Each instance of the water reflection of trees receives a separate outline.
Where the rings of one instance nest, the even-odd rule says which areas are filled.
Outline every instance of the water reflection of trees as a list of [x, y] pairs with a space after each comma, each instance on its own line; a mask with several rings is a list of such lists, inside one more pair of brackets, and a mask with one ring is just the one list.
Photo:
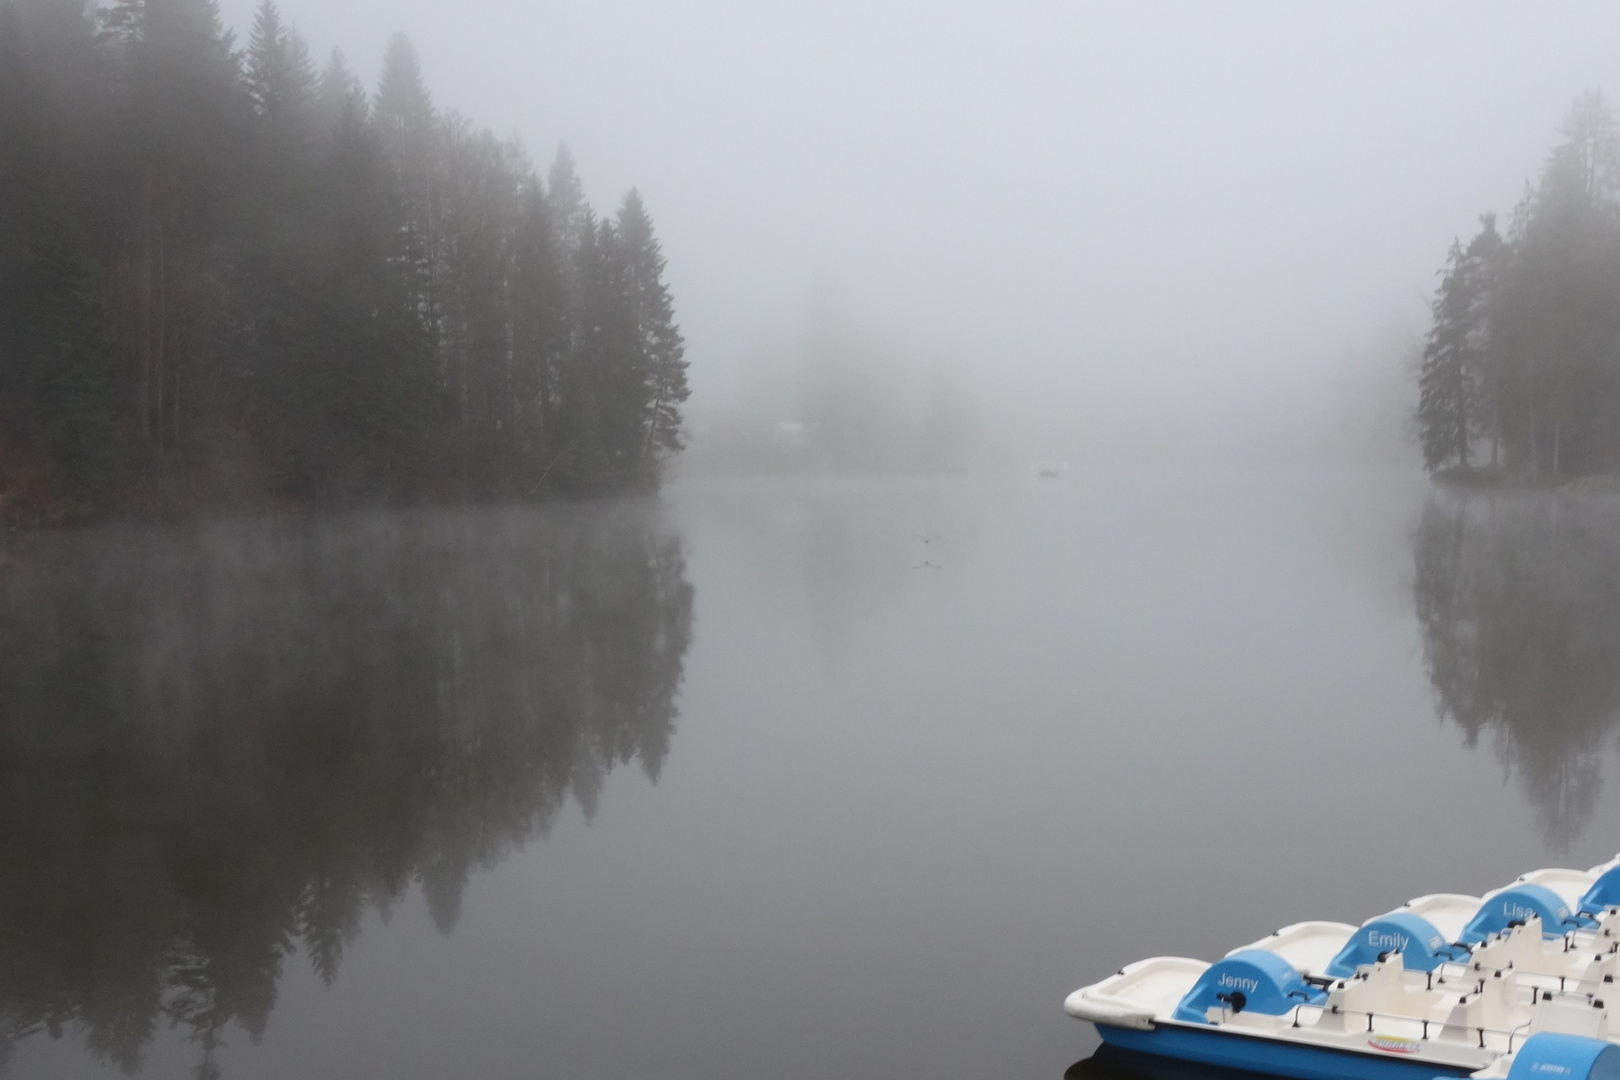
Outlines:
[[0, 568], [0, 1010], [13, 1035], [78, 1029], [93, 1052], [132, 1071], [161, 1023], [179, 1023], [203, 1045], [203, 1077], [223, 1028], [234, 1021], [256, 1039], [266, 1028], [284, 959], [300, 947], [330, 983], [366, 909], [386, 906], [420, 883], [436, 925], [450, 930], [467, 876], [546, 828], [570, 794], [590, 813], [610, 769], [635, 760], [654, 778], [667, 754], [691, 623], [692, 596], [679, 544], [643, 510], [453, 514], [25, 538]]
[[1606, 743], [1620, 721], [1620, 500], [1596, 495], [1517, 493], [1434, 498], [1425, 509], [1416, 537], [1414, 594], [1428, 671], [1442, 717], [1454, 720], [1472, 746], [1487, 732], [1505, 767], [1516, 774], [1549, 839], [1563, 846], [1577, 837], [1591, 820], [1602, 785], [1601, 763]]

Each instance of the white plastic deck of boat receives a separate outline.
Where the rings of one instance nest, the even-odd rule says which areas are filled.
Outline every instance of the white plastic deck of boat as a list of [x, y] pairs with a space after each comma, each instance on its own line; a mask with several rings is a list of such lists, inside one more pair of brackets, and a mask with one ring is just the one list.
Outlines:
[[1590, 868], [1588, 872], [1595, 878], [1620, 865], [1620, 854], [1617, 854], [1614, 858], [1606, 862]]
[[1358, 928], [1349, 924], [1327, 921], [1306, 921], [1284, 927], [1265, 938], [1233, 951], [1228, 956], [1243, 949], [1257, 949], [1271, 952], [1281, 957], [1298, 971], [1320, 976], [1345, 945]]
[[[1563, 868], [1545, 868], [1522, 875], [1508, 888], [1526, 884], [1537, 885], [1550, 889], [1563, 900], [1571, 912], [1578, 910], [1581, 899], [1596, 881], [1597, 875], [1590, 872]], [[1494, 890], [1484, 898], [1491, 897], [1504, 890]]]
[[1180, 1002], [1210, 965], [1202, 961], [1179, 957], [1155, 957], [1131, 964], [1112, 977], [1074, 992], [1065, 1000], [1064, 1009], [1070, 1016], [1093, 1022], [1146, 1030], [1152, 1028], [1155, 1020], [1169, 1017]]
[[1440, 893], [1421, 896], [1408, 901], [1400, 910], [1422, 917], [1434, 925], [1448, 943], [1457, 941], [1465, 928], [1478, 912], [1483, 902], [1483, 898], [1461, 894]]

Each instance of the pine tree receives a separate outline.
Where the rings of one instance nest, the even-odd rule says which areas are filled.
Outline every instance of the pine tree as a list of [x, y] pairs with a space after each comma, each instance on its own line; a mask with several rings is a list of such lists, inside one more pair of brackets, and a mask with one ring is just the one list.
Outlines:
[[27, 313], [20, 296], [26, 271], [23, 255], [26, 225], [25, 208], [30, 177], [38, 167], [33, 148], [33, 92], [25, 71], [23, 32], [20, 15], [10, 0], [0, 0], [0, 418], [7, 428], [14, 428], [19, 420], [13, 412], [22, 401], [16, 340]]
[[1495, 214], [1481, 216], [1481, 230], [1470, 243], [1466, 254], [1477, 276], [1474, 320], [1478, 331], [1474, 341], [1479, 372], [1475, 413], [1476, 427], [1489, 441], [1489, 467], [1494, 471], [1500, 467], [1504, 440], [1504, 422], [1513, 389], [1505, 327], [1506, 294], [1513, 255], [1512, 245], [1496, 230]]
[[1482, 367], [1482, 340], [1486, 330], [1481, 321], [1479, 267], [1458, 242], [1453, 244], [1432, 309], [1434, 321], [1423, 354], [1419, 377], [1420, 395], [1418, 418], [1425, 464], [1432, 472], [1452, 463], [1465, 472], [1470, 466], [1470, 447], [1477, 425]]
[[440, 291], [441, 350], [446, 386], [455, 411], [458, 476], [464, 491], [482, 498], [493, 497], [501, 486], [498, 477], [510, 464], [511, 341], [509, 320], [511, 240], [523, 162], [516, 150], [457, 115], [451, 114], [441, 123], [440, 166], [443, 183], [441, 202], [441, 258], [444, 286]]
[[223, 29], [214, 0], [119, 0], [104, 17], [122, 59], [122, 93], [133, 151], [144, 164], [161, 163], [166, 171], [196, 187], [195, 196], [216, 196], [232, 179], [229, 163], [236, 149], [232, 135], [239, 122], [239, 75], [232, 37]]
[[558, 371], [555, 476], [560, 487], [574, 493], [585, 493], [600, 484], [607, 471], [607, 454], [604, 446], [599, 383], [604, 351], [602, 310], [607, 272], [597, 223], [587, 207], [578, 248], [570, 253], [568, 268], [570, 286], [567, 298], [567, 344]]
[[370, 105], [364, 87], [349, 67], [341, 49], [333, 48], [320, 77], [316, 93], [314, 110], [320, 130], [329, 137], [335, 135], [340, 126], [351, 117], [358, 122], [365, 122], [369, 117]]
[[223, 421], [228, 409], [216, 396], [223, 386], [217, 357], [225, 314], [220, 283], [228, 277], [221, 238], [229, 229], [230, 198], [239, 187], [242, 152], [241, 98], [235, 57], [212, 0], [121, 0], [107, 16], [118, 47], [124, 192], [126, 249], [119, 264], [120, 337], [135, 394], [135, 427], [148, 460], [163, 477], [186, 471], [200, 429]]
[[585, 355], [594, 389], [603, 472], [599, 482], [608, 489], [621, 490], [639, 485], [644, 470], [645, 419], [650, 359], [644, 346], [631, 273], [629, 248], [615, 223], [604, 219], [597, 227], [595, 272], [583, 280], [585, 318], [588, 328]]
[[391, 37], [385, 52], [376, 97], [376, 115], [383, 127], [385, 139], [392, 143], [403, 143], [420, 140], [429, 132], [434, 122], [434, 110], [422, 71], [419, 56], [414, 46], [404, 34], [396, 33]]
[[638, 356], [636, 362], [644, 377], [644, 432], [640, 454], [644, 469], [653, 469], [661, 456], [675, 453], [682, 449], [680, 405], [689, 397], [683, 339], [675, 324], [673, 303], [663, 279], [666, 261], [639, 193], [633, 188], [625, 197], [617, 218], [617, 235], [625, 253], [629, 301], [636, 327]]
[[393, 35], [386, 50], [372, 114], [395, 169], [405, 212], [407, 247], [421, 317], [432, 328], [438, 319], [437, 285], [439, 253], [439, 178], [436, 174], [437, 119], [414, 45], [402, 34]]
[[256, 12], [247, 47], [243, 74], [246, 93], [262, 116], [271, 116], [279, 111], [285, 63], [285, 28], [274, 0], [262, 0]]
[[306, 41], [293, 29], [285, 25], [273, 0], [261, 0], [245, 54], [244, 87], [261, 120], [269, 153], [266, 161], [273, 163], [304, 150], [315, 105], [316, 80]]
[[319, 173], [321, 198], [316, 209], [315, 325], [320, 333], [307, 347], [310, 388], [319, 396], [318, 421], [328, 453], [305, 466], [321, 486], [343, 502], [365, 495], [408, 495], [419, 470], [429, 435], [435, 390], [430, 335], [421, 318], [409, 254], [406, 203], [397, 186], [397, 174], [378, 134], [363, 116], [363, 100], [351, 97], [334, 136], [332, 151]]
[[1620, 122], [1599, 89], [1581, 94], [1572, 106], [1561, 130], [1565, 141], [1553, 151], [1543, 181], [1543, 197], [1550, 201], [1567, 200], [1579, 208], [1597, 211], [1612, 210], [1620, 198]]
[[115, 404], [115, 362], [105, 300], [86, 231], [74, 213], [61, 184], [47, 181], [33, 199], [25, 250], [28, 263], [24, 287], [16, 298], [30, 315], [30, 324], [19, 345], [25, 364], [34, 441], [64, 471], [75, 496], [82, 500], [99, 495], [112, 478], [118, 446]]
[[558, 150], [548, 175], [547, 186], [550, 209], [559, 238], [565, 251], [572, 253], [578, 250], [585, 241], [587, 233], [594, 225], [587, 200], [571, 154], [565, 143], [559, 143]]
[[271, 484], [280, 491], [311, 499], [323, 498], [338, 470], [341, 440], [329, 418], [333, 373], [321, 359], [332, 328], [322, 311], [328, 268], [322, 254], [331, 228], [322, 211], [334, 193], [318, 181], [318, 158], [332, 149], [323, 143], [316, 115], [317, 82], [301, 35], [283, 22], [273, 1], [261, 0], [244, 59], [243, 87], [251, 106], [256, 164], [244, 183], [236, 210], [236, 230], [247, 240], [234, 262], [235, 298], [244, 315], [235, 352], [249, 399], [246, 410], [257, 419], [266, 440], [262, 451]]
[[[102, 278], [68, 164], [73, 160], [62, 125], [75, 119], [64, 107], [68, 87], [57, 84], [29, 58], [22, 16], [7, 3], [0, 6], [0, 469], [8, 449], [47, 464], [61, 488], [53, 492], [82, 508], [108, 487], [117, 458], [115, 368]], [[32, 24], [34, 32], [57, 49], [74, 47], [74, 34], [88, 39], [89, 25], [80, 19], [54, 25]], [[36, 17], [72, 13], [35, 12]]]
[[566, 270], [562, 258], [561, 246], [543, 189], [537, 177], [529, 175], [519, 192], [512, 238], [511, 271], [511, 322], [514, 482], [518, 495], [533, 495], [549, 480], [556, 456], [562, 449], [554, 440], [556, 380], [567, 346]]

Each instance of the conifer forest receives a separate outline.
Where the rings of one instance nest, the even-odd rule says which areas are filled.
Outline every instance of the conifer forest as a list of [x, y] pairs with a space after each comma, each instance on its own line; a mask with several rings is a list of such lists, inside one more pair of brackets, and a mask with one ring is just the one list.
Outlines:
[[1529, 189], [1503, 229], [1493, 214], [1483, 216], [1476, 236], [1453, 245], [1432, 305], [1433, 321], [1421, 355], [1417, 427], [1428, 470], [1454, 477], [1503, 476], [1542, 481], [1620, 471], [1620, 127], [1613, 108], [1599, 91], [1583, 94], [1568, 112], [1560, 142], [1548, 156], [1538, 183]]
[[377, 87], [367, 90], [336, 51], [321, 62], [268, 0], [241, 41], [225, 30], [213, 0], [0, 0], [0, 515], [25, 524], [264, 507], [328, 509], [355, 505], [514, 501], [653, 490], [666, 460], [679, 449], [686, 363], [653, 223], [635, 190], [607, 217], [592, 211], [565, 146], [543, 180], [520, 146], [433, 102], [413, 45], [401, 35], [389, 40]]

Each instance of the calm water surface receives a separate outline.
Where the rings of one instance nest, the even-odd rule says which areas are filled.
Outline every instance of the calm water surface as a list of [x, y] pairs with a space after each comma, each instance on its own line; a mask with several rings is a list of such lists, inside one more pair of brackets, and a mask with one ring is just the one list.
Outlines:
[[1067, 992], [1151, 953], [1212, 957], [1300, 918], [1360, 920], [1425, 891], [1481, 891], [1540, 864], [1591, 865], [1620, 848], [1613, 756], [1620, 705], [1620, 508], [1602, 495], [1438, 497], [1413, 478], [1370, 474], [1149, 471], [1127, 474], [852, 481], [685, 481], [656, 504], [388, 515], [13, 537], [0, 570], [0, 1014], [7, 1077], [451, 1077], [1120, 1077], [1088, 1028], [1060, 1014]]

